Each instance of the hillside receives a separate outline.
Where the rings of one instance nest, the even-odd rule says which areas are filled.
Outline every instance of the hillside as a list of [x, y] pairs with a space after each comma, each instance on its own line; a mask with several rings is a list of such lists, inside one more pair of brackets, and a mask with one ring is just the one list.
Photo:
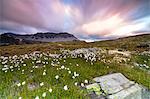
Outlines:
[[[150, 35], [146, 35], [142, 35], [130, 37], [122, 38], [114, 40], [102, 41], [92, 43], [88, 43], [84, 41], [79, 41], [53, 42], [33, 44], [22, 44], [16, 45], [0, 46], [0, 84], [0, 99], [4, 99], [8, 98], [12, 99], [16, 98], [17, 99], [39, 99], [43, 98], [47, 99], [52, 98], [61, 98], [68, 99], [72, 98], [93, 99], [96, 97], [104, 96], [104, 98], [95, 98], [98, 99], [104, 99], [112, 94], [109, 94], [108, 91], [103, 90], [101, 85], [97, 85], [100, 86], [92, 89], [92, 90], [87, 88], [87, 86], [96, 83], [92, 78], [99, 77], [104, 77], [102, 76], [118, 73], [122, 74], [136, 85], [142, 86], [147, 92], [144, 91], [137, 95], [142, 95], [143, 97], [148, 97], [150, 93], [149, 91], [150, 87], [150, 54], [148, 50], [149, 48], [149, 40]], [[128, 86], [125, 82], [126, 87], [122, 90], [126, 90], [126, 88], [132, 88], [133, 83]], [[122, 43], [128, 47], [122, 48]], [[133, 51], [128, 51], [131, 47]], [[117, 49], [121, 49], [126, 49], [127, 51]], [[145, 96], [145, 92], [149, 94]], [[148, 98], [140, 98], [143, 99], [150, 99]], [[139, 52], [142, 48], [143, 51]], [[9, 39], [12, 41], [15, 39]], [[117, 89], [121, 88], [117, 86]]]
[[[56, 52], [63, 48], [64, 49], [74, 49], [81, 48], [98, 47], [108, 49], [116, 49], [125, 50], [138, 51], [142, 51], [149, 50], [150, 42], [150, 34], [143, 34], [145, 35], [141, 35], [129, 37], [121, 38], [113, 40], [99, 41], [90, 43], [82, 41], [75, 41], [53, 42], [46, 43], [38, 44], [40, 43], [35, 44], [13, 45], [8, 46], [4, 46], [0, 47], [0, 54], [3, 55], [9, 55], [22, 54], [32, 52], [37, 50], [38, 51], [42, 51], [46, 52], [47, 51]], [[12, 40], [14, 40], [13, 38]], [[11, 42], [11, 39], [10, 40]]]
[[150, 46], [150, 34], [145, 34], [141, 35], [131, 36], [128, 37], [120, 38], [112, 40], [98, 41], [97, 41], [90, 44], [93, 44], [93, 46], [101, 47], [105, 47], [111, 49], [109, 48], [113, 49], [116, 48], [124, 50], [149, 50]]

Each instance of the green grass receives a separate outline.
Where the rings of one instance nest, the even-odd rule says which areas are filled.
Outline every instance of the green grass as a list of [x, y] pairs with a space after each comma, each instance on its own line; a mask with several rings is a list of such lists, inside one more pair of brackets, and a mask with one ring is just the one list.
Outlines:
[[145, 64], [149, 66], [150, 66], [150, 56], [146, 55], [135, 55], [134, 57], [134, 61], [140, 64]]
[[[74, 59], [68, 58], [65, 63], [61, 59], [60, 61], [63, 66], [70, 68], [70, 69], [73, 73], [74, 71], [80, 74], [80, 76], [75, 79], [72, 79], [72, 74], [69, 74], [67, 70], [58, 70], [56, 69], [61, 66], [52, 67], [49, 63], [46, 67], [34, 69], [34, 73], [29, 73], [32, 68], [31, 60], [26, 60], [27, 66], [25, 67], [21, 67], [21, 69], [19, 72], [17, 69], [13, 72], [9, 71], [6, 73], [0, 71], [0, 97], [3, 99], [7, 98], [10, 99], [17, 99], [20, 95], [24, 99], [30, 99], [35, 98], [35, 96], [43, 97], [42, 96], [43, 91], [44, 92], [48, 92], [46, 97], [47, 99], [51, 98], [56, 99], [62, 98], [66, 99], [67, 98], [71, 99], [82, 98], [89, 98], [85, 89], [83, 89], [79, 86], [75, 86], [74, 83], [77, 82], [80, 84], [82, 82], [86, 79], [90, 81], [90, 82], [94, 82], [92, 80], [94, 77], [101, 76], [106, 74], [115, 72], [119, 72], [123, 73], [126, 77], [149, 88], [150, 90], [150, 75], [136, 67], [132, 68], [129, 66], [113, 63], [108, 65], [101, 62], [96, 62], [92, 65], [84, 60], [79, 58], [78, 59]], [[40, 87], [39, 86], [36, 90], [32, 91], [27, 88], [28, 83], [33, 83], [40, 84], [40, 82], [44, 82], [44, 86]], [[26, 85], [19, 87], [14, 84], [15, 79], [16, 80], [20, 82], [26, 81]], [[68, 85], [69, 89], [69, 90], [66, 91], [62, 89], [64, 85]], [[61, 77], [58, 81], [55, 79], [55, 75], [59, 75]], [[44, 69], [48, 70], [46, 71], [47, 75], [43, 76], [42, 74], [44, 70]], [[49, 93], [48, 90], [50, 88], [54, 89], [52, 93]], [[22, 68], [23, 69], [25, 70], [25, 75], [21, 74], [21, 73]], [[75, 66], [78, 62], [79, 66]], [[52, 59], [48, 60], [50, 62], [51, 60]]]

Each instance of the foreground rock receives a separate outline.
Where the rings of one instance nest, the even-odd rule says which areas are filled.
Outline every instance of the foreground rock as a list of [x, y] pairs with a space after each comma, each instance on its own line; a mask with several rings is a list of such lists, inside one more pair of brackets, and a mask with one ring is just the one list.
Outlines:
[[[93, 80], [97, 82], [94, 84], [88, 85], [86, 88], [90, 91], [95, 91], [95, 92], [97, 96], [92, 97], [92, 98], [97, 99], [101, 99], [105, 98], [110, 99], [150, 99], [150, 94], [145, 88], [140, 85], [137, 85], [139, 84], [133, 82], [133, 81], [128, 80], [125, 76], [120, 73], [113, 73], [115, 74], [104, 75], [106, 76], [98, 77], [94, 78]], [[99, 84], [99, 86], [96, 85]]]

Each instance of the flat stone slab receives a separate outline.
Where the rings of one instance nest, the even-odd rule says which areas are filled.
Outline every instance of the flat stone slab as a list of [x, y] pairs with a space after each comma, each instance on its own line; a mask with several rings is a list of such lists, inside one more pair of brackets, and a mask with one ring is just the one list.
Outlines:
[[93, 80], [100, 85], [101, 89], [103, 90], [106, 95], [107, 98], [110, 99], [143, 99], [142, 97], [143, 87], [137, 84], [132, 81], [128, 80], [125, 76], [120, 73], [113, 73], [115, 74], [111, 74], [99, 77], [94, 78]]
[[109, 95], [106, 97], [109, 99], [143, 99], [142, 96], [142, 88], [137, 84], [134, 85], [129, 88], [125, 89], [124, 89], [120, 91], [115, 94]]
[[129, 80], [123, 75], [120, 73], [113, 73], [115, 74], [111, 74], [99, 77], [94, 78], [94, 82], [95, 81], [100, 84], [101, 88], [102, 88], [102, 90], [108, 94], [113, 94], [118, 92], [133, 85], [135, 83]]

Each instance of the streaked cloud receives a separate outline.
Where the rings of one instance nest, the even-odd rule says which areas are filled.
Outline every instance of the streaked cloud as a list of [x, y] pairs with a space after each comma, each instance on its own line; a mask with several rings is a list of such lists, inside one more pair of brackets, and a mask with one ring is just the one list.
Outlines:
[[0, 12], [1, 13], [0, 20], [0, 32], [5, 32], [30, 33], [50, 31], [55, 32], [60, 32], [64, 31], [69, 32], [73, 34], [82, 39], [96, 40], [97, 39], [106, 39], [125, 36], [134, 35], [141, 31], [150, 31], [150, 0], [0, 0], [1, 5]]

